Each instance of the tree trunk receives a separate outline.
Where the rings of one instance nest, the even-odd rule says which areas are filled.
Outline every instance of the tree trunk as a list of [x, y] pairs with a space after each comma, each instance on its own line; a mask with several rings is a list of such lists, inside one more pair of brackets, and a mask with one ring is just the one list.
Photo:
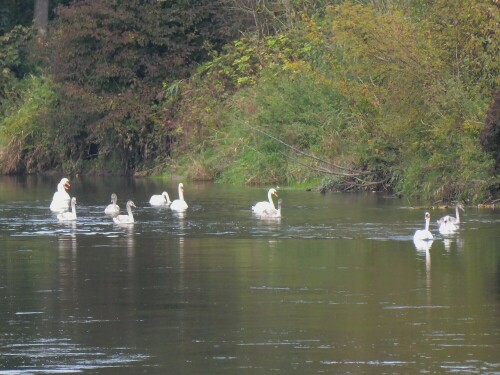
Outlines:
[[35, 0], [34, 17], [34, 25], [39, 35], [43, 35], [47, 32], [48, 26], [48, 18], [49, 0]]

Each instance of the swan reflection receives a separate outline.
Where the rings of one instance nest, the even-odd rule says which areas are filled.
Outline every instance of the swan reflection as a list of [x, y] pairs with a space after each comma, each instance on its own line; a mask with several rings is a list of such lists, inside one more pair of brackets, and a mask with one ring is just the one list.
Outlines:
[[415, 239], [413, 240], [415, 248], [420, 251], [429, 251], [434, 241], [432, 240], [423, 240]]
[[134, 254], [135, 248], [135, 231], [134, 233], [135, 225], [131, 223], [126, 224], [122, 223], [120, 224], [115, 224], [116, 226], [117, 227], [121, 229], [123, 233], [123, 237], [120, 236], [120, 241], [124, 246], [127, 250], [128, 256], [130, 257]]
[[425, 252], [426, 274], [426, 280], [427, 290], [430, 290], [431, 286], [431, 255], [430, 250], [433, 243], [433, 241], [431, 240], [422, 240], [414, 239], [414, 245], [416, 249], [416, 250]]

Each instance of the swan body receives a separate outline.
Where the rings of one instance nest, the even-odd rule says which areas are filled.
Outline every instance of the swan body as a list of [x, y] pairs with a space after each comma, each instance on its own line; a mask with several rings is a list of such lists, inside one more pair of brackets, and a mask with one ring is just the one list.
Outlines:
[[457, 204], [455, 208], [456, 212], [456, 217], [451, 216], [447, 215], [439, 219], [437, 222], [439, 226], [439, 232], [443, 234], [447, 234], [452, 233], [459, 229], [460, 219], [459, 213], [459, 209], [463, 211], [465, 210], [461, 204]]
[[113, 221], [117, 224], [123, 224], [134, 223], [135, 221], [132, 212], [131, 207], [136, 207], [133, 201], [129, 200], [126, 205], [127, 213], [129, 214], [125, 215], [118, 215], [115, 217], [113, 217]]
[[169, 205], [172, 203], [167, 192], [165, 190], [162, 194], [158, 195], [152, 195], [149, 202], [152, 206], [158, 206]]
[[55, 213], [60, 213], [65, 212], [69, 210], [70, 202], [71, 199], [69, 195], [66, 190], [70, 187], [70, 181], [66, 178], [62, 178], [57, 187], [57, 191], [54, 193], [52, 201], [50, 205], [50, 210]]
[[119, 215], [120, 209], [118, 205], [117, 204], [117, 196], [114, 192], [111, 196], [111, 201], [112, 203], [107, 206], [104, 211], [105, 214], [113, 217]]
[[425, 214], [425, 229], [416, 231], [413, 237], [414, 241], [422, 240], [424, 241], [429, 240], [433, 240], [433, 236], [432, 234], [429, 230], [430, 219], [430, 215], [427, 211]]
[[276, 189], [272, 188], [268, 190], [268, 201], [262, 201], [255, 204], [255, 206], [252, 206], [252, 212], [256, 213], [257, 214], [261, 214], [266, 210], [270, 212], [275, 211], [276, 211], [272, 198], [273, 195], [278, 196]]
[[188, 207], [187, 203], [185, 202], [183, 193], [184, 191], [183, 183], [179, 183], [178, 188], [179, 199], [174, 200], [169, 207], [173, 210], [178, 211], [183, 211], [187, 209]]
[[273, 218], [277, 218], [281, 217], [281, 213], [282, 199], [279, 199], [278, 201], [277, 208], [275, 209], [269, 207], [263, 210], [259, 215], [263, 217]]
[[444, 216], [439, 222], [439, 232], [442, 234], [450, 234], [455, 232], [459, 229], [458, 225], [453, 222], [450, 220], [451, 216]]
[[74, 197], [72, 198], [71, 199], [71, 211], [69, 212], [63, 212], [58, 214], [57, 217], [59, 221], [74, 221], [77, 219], [76, 208], [76, 198]]

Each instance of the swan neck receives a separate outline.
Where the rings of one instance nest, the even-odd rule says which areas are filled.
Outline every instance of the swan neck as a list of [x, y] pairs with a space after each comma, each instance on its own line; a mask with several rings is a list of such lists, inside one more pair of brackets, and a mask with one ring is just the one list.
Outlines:
[[459, 210], [458, 206], [456, 206], [456, 224], [459, 224], [460, 223]]
[[274, 203], [272, 197], [272, 192], [270, 189], [268, 192], [268, 199], [274, 210], [275, 209], [276, 209], [274, 205]]
[[179, 188], [179, 200], [184, 201], [183, 189], [180, 187]]
[[425, 230], [427, 231], [429, 230], [430, 218], [427, 218], [426, 221], [425, 226]]

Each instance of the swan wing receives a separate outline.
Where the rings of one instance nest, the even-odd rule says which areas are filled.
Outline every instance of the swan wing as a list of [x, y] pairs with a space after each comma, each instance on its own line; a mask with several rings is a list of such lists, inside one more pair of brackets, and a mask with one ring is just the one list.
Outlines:
[[120, 210], [119, 206], [118, 205], [110, 204], [105, 208], [104, 212], [106, 215], [115, 216], [119, 214]]
[[264, 209], [257, 215], [268, 217], [280, 217], [281, 215], [281, 209], [277, 209], [272, 207], [269, 207]]
[[439, 227], [439, 232], [442, 234], [449, 234], [454, 232], [458, 230], [458, 227], [453, 223], [449, 221], [445, 222], [443, 222]]
[[135, 222], [133, 221], [135, 220], [128, 215], [119, 215], [115, 217], [113, 217], [113, 221], [118, 224], [131, 223]]
[[58, 220], [61, 221], [72, 221], [76, 220], [76, 216], [71, 212], [65, 212], [57, 215]]
[[53, 212], [60, 213], [65, 212], [69, 210], [70, 202], [70, 197], [68, 193], [64, 191], [65, 192], [56, 192], [54, 193], [52, 201], [50, 205], [50, 210]]
[[163, 196], [161, 195], [152, 195], [149, 201], [150, 204], [153, 205], [161, 205], [165, 204], [165, 200]]
[[260, 214], [267, 210], [271, 210], [275, 208], [270, 204], [270, 202], [265, 201], [261, 201], [252, 206], [252, 211], [255, 213]]
[[413, 239], [418, 241], [419, 240], [429, 240], [433, 239], [433, 236], [431, 232], [427, 230], [417, 230], [414, 235]]
[[181, 211], [186, 210], [188, 207], [187, 203], [183, 200], [176, 199], [171, 203], [170, 207], [172, 210]]

